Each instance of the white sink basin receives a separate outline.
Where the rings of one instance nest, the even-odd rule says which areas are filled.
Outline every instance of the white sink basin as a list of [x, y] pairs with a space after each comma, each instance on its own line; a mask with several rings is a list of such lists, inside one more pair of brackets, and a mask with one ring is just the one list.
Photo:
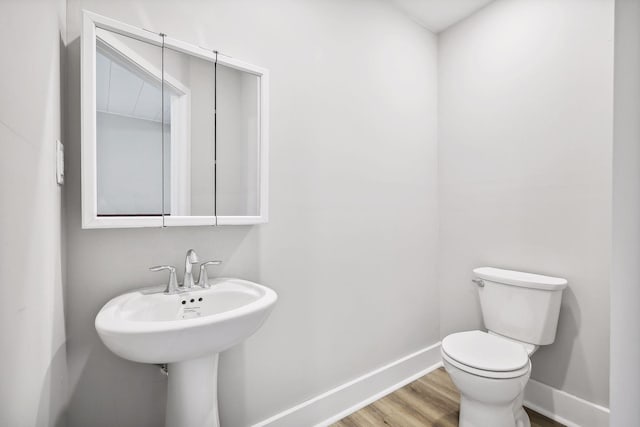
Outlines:
[[[218, 353], [241, 342], [257, 331], [267, 318], [277, 299], [276, 293], [267, 287], [245, 280], [225, 278], [210, 281], [211, 287], [205, 289], [197, 287], [190, 291], [169, 295], [163, 293], [164, 286], [133, 291], [114, 298], [101, 309], [95, 320], [95, 326], [101, 339], [110, 350], [122, 358], [143, 363], [167, 363], [169, 374], [167, 417], [166, 426], [218, 426], [217, 399], [217, 371]], [[193, 390], [199, 390], [198, 397], [194, 399]]]
[[169, 295], [162, 293], [162, 287], [134, 291], [114, 298], [105, 305], [96, 317], [95, 326], [102, 340], [111, 351], [123, 358], [141, 363], [172, 363], [196, 358], [213, 353], [218, 353], [242, 341], [254, 333], [266, 319], [277, 298], [276, 293], [270, 289], [252, 282], [238, 279], [217, 279], [211, 281], [211, 288]]

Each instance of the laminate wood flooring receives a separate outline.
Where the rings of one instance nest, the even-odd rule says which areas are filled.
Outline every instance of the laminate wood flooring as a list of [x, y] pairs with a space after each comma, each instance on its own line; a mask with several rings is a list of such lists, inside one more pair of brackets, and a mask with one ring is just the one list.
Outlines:
[[[459, 412], [459, 393], [443, 367], [432, 372], [361, 409], [332, 425], [332, 427], [374, 427], [378, 426], [403, 427], [457, 427]], [[525, 408], [530, 418], [532, 427], [563, 427], [565, 426], [529, 409]]]

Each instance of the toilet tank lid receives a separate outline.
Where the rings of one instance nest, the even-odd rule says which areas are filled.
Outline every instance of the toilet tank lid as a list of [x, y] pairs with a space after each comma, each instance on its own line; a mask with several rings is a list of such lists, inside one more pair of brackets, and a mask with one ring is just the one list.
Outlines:
[[473, 269], [473, 273], [479, 278], [493, 282], [529, 288], [556, 291], [564, 289], [568, 283], [566, 279], [547, 276], [523, 272], [501, 269], [490, 267], [481, 267]]

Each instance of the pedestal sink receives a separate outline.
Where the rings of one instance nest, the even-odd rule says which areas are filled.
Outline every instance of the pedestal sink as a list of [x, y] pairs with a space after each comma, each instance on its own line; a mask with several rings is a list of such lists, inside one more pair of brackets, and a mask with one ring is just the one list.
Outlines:
[[166, 419], [166, 427], [219, 427], [217, 399], [217, 369], [219, 353], [239, 343], [257, 331], [267, 318], [277, 299], [277, 295], [273, 290], [255, 283], [238, 279], [216, 279], [209, 282], [211, 286], [207, 288], [195, 287], [188, 291], [170, 295], [163, 293], [163, 288], [148, 288], [127, 293], [112, 299], [101, 309], [96, 318], [95, 325], [99, 335], [106, 346], [120, 357], [141, 363], [168, 364], [169, 374]]

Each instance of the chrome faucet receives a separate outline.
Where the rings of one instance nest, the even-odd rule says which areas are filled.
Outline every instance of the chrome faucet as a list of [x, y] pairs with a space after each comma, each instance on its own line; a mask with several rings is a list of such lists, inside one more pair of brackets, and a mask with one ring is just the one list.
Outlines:
[[201, 263], [200, 270], [198, 283], [198, 287], [199, 286], [203, 288], [207, 288], [210, 286], [208, 282], [207, 266], [212, 265], [220, 265], [223, 261], [219, 261], [215, 260], [217, 261], [209, 261], [202, 264]]
[[185, 270], [183, 284], [182, 286], [185, 288], [192, 288], [195, 284], [192, 272], [192, 265], [200, 260], [199, 259], [196, 253], [193, 249], [188, 249], [185, 260]]
[[165, 290], [164, 293], [169, 295], [174, 294], [179, 292], [180, 290], [178, 286], [176, 275], [176, 271], [175, 267], [167, 265], [160, 265], [158, 266], [150, 267], [149, 269], [154, 272], [166, 270], [170, 271], [170, 276], [169, 281]]

